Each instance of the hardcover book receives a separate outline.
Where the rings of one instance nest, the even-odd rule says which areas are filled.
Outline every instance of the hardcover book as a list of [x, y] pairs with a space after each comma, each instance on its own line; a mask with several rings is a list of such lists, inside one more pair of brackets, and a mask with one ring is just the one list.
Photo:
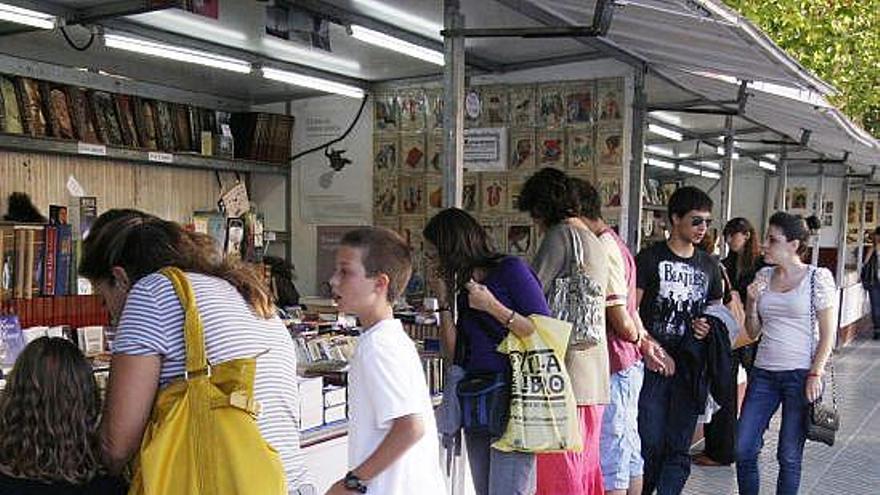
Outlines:
[[173, 115], [169, 103], [160, 101], [155, 101], [155, 107], [158, 148], [163, 151], [172, 152], [175, 150], [175, 136]]
[[49, 98], [49, 112], [52, 132], [52, 136], [61, 139], [75, 139], [76, 135], [70, 113], [70, 105], [66, 94], [63, 89], [59, 87], [48, 90]]
[[135, 122], [134, 112], [132, 106], [132, 98], [127, 95], [117, 94], [114, 97], [116, 112], [119, 120], [121, 133], [123, 142], [126, 146], [133, 147], [140, 147], [140, 142]]
[[135, 123], [138, 135], [138, 139], [141, 146], [149, 150], [157, 150], [158, 146], [155, 107], [154, 103], [149, 100], [137, 98], [133, 98], [132, 103], [134, 110]]
[[21, 116], [17, 93], [13, 81], [0, 75], [0, 132], [15, 134], [22, 134], [24, 131]]
[[101, 142], [107, 145], [118, 146], [124, 145], [122, 134], [113, 99], [113, 95], [109, 93], [101, 91], [94, 91], [90, 93], [98, 135]]
[[67, 96], [72, 123], [76, 137], [79, 141], [96, 144], [100, 142], [96, 131], [93, 117], [85, 90], [81, 88], [71, 86], [67, 86], [65, 89]]
[[190, 151], [191, 148], [189, 117], [189, 111], [186, 105], [172, 105], [175, 142], [176, 144], [174, 151]]
[[38, 82], [29, 78], [21, 77], [17, 79], [19, 99], [25, 132], [31, 136], [36, 137], [43, 137], [47, 135], [47, 125], [45, 116], [42, 107], [42, 97]]

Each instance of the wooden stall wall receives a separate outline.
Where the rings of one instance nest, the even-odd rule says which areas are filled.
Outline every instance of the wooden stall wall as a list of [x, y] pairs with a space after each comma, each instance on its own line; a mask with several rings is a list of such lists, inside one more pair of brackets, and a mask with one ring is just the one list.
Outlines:
[[[48, 216], [48, 204], [68, 204], [67, 182], [70, 176], [75, 177], [85, 190], [86, 195], [97, 197], [99, 213], [118, 207], [137, 208], [157, 215], [163, 218], [180, 222], [188, 222], [194, 210], [215, 209], [220, 190], [214, 171], [182, 169], [144, 164], [137, 164], [77, 156], [8, 152], [0, 150], [0, 211], [6, 213], [6, 201], [10, 193], [16, 191], [27, 192], [44, 216]], [[227, 187], [234, 179], [233, 174], [221, 173], [221, 178]]]

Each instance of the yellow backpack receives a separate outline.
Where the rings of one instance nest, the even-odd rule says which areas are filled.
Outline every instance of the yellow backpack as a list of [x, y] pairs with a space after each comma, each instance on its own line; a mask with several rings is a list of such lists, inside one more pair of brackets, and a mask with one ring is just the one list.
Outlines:
[[139, 455], [134, 464], [135, 475], [128, 495], [231, 495], [236, 494], [287, 495], [287, 484], [278, 453], [267, 444], [258, 428], [256, 417], [259, 413], [259, 406], [254, 397], [255, 358], [236, 359], [212, 366], [207, 362], [202, 325], [192, 288], [185, 274], [177, 268], [170, 267], [160, 270], [172, 283], [184, 309], [185, 319], [186, 372], [183, 378], [174, 381], [158, 393], [143, 439]]

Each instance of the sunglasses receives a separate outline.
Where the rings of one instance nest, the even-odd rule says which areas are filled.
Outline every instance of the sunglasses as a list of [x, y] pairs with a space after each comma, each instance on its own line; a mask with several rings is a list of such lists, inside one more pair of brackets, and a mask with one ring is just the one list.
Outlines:
[[705, 223], [708, 228], [714, 219], [697, 216], [693, 216], [695, 217], [691, 217], [691, 224], [694, 228], [702, 225]]

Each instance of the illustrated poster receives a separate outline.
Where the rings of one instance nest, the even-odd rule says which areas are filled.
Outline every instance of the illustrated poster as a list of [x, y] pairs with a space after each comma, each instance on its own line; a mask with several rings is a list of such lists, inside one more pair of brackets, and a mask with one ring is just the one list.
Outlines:
[[565, 150], [564, 133], [560, 131], [555, 132], [543, 132], [538, 134], [538, 167], [551, 167], [562, 168], [565, 162]]
[[426, 113], [426, 99], [424, 91], [420, 90], [409, 90], [400, 92], [398, 99], [398, 104], [400, 115], [400, 129], [406, 131], [419, 131], [425, 129]]
[[491, 174], [487, 173], [482, 175], [481, 180], [481, 205], [480, 210], [482, 214], [500, 214], [505, 213], [508, 199], [507, 194], [507, 176], [504, 174]]
[[534, 130], [530, 129], [515, 129], [511, 131], [510, 146], [510, 170], [517, 170], [534, 168], [536, 151]]
[[568, 126], [586, 126], [592, 123], [594, 119], [593, 115], [594, 87], [593, 82], [573, 84], [566, 89], [565, 95], [566, 115]]
[[568, 161], [568, 168], [575, 170], [592, 170], [594, 156], [593, 135], [592, 130], [588, 129], [569, 128], [568, 133], [568, 141], [567, 145], [569, 154]]
[[523, 127], [534, 126], [535, 122], [536, 98], [536, 91], [534, 86], [513, 86], [509, 92], [510, 96], [509, 104], [510, 108], [510, 121], [513, 126], [521, 126]]
[[539, 86], [538, 124], [546, 128], [552, 128], [561, 127], [565, 122], [565, 110], [562, 87], [557, 85], [551, 85], [547, 86]]
[[425, 150], [425, 138], [424, 134], [418, 133], [401, 134], [401, 152], [400, 156], [401, 162], [400, 168], [403, 173], [423, 172], [425, 168], [426, 155]]

